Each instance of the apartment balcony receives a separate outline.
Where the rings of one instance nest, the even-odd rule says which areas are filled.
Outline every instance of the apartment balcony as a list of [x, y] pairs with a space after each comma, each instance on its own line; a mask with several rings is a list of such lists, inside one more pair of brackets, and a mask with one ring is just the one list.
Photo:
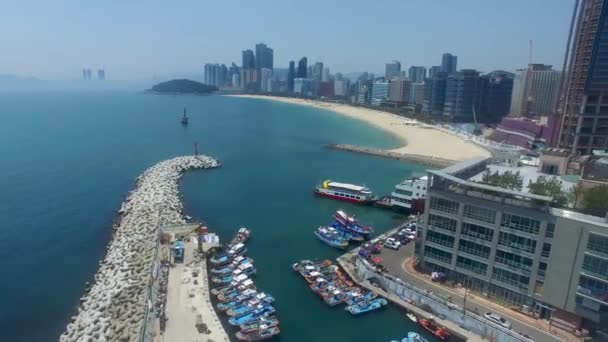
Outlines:
[[499, 267], [509, 271], [517, 273], [529, 277], [531, 274], [531, 267], [520, 264], [516, 264], [510, 263], [504, 260], [495, 259], [495, 267]]
[[604, 305], [608, 305], [608, 292], [602, 291], [596, 291], [579, 286], [578, 285], [576, 294], [584, 298], [590, 299]]

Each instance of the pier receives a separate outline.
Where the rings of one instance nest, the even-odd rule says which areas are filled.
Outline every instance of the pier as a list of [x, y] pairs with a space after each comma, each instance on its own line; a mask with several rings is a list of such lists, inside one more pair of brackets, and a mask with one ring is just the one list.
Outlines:
[[151, 167], [136, 179], [136, 186], [129, 194], [119, 210], [119, 222], [114, 231], [106, 253], [95, 276], [95, 281], [88, 292], [83, 296], [77, 313], [67, 325], [66, 330], [60, 337], [60, 342], [85, 341], [116, 341], [133, 342], [152, 341], [157, 331], [148, 323], [163, 315], [166, 295], [158, 291], [158, 283], [166, 282], [167, 268], [166, 263], [158, 263], [163, 254], [160, 247], [161, 227], [173, 224], [184, 224], [183, 205], [180, 200], [178, 182], [184, 172], [194, 169], [208, 169], [220, 166], [219, 162], [207, 156], [185, 156], [163, 161]]
[[424, 155], [403, 153], [380, 149], [347, 144], [328, 144], [326, 148], [351, 152], [364, 154], [399, 160], [408, 161], [417, 163], [433, 167], [443, 168], [454, 164], [458, 161], [448, 159]]

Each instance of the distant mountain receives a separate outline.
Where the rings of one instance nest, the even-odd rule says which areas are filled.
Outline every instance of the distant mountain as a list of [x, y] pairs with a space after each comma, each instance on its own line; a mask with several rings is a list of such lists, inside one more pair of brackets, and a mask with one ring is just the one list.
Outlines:
[[150, 89], [146, 90], [146, 92], [161, 94], [206, 94], [211, 93], [219, 89], [215, 86], [207, 85], [202, 83], [186, 79], [176, 79], [156, 84]]

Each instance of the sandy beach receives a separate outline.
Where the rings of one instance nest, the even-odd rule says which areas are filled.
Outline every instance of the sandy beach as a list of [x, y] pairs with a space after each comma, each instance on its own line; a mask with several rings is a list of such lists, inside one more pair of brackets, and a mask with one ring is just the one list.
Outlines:
[[229, 95], [240, 97], [270, 100], [324, 109], [356, 119], [364, 121], [393, 135], [400, 139], [404, 145], [391, 151], [395, 152], [421, 155], [454, 160], [463, 160], [480, 156], [490, 156], [490, 152], [483, 148], [458, 136], [428, 126], [424, 127], [415, 121], [385, 112], [342, 104], [329, 103], [311, 100], [260, 95]]

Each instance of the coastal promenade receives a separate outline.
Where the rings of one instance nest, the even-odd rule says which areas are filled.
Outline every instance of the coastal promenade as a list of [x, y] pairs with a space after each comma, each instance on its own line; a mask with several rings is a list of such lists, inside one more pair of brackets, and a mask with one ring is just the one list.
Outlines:
[[164, 161], [154, 165], [137, 178], [135, 187], [129, 194], [119, 210], [119, 224], [116, 226], [106, 254], [95, 277], [93, 285], [82, 298], [77, 314], [73, 316], [65, 331], [60, 337], [61, 342], [82, 341], [109, 341], [134, 342], [147, 341], [145, 325], [151, 315], [160, 315], [153, 310], [159, 305], [150, 301], [151, 286], [159, 276], [159, 267], [157, 263], [160, 227], [185, 222], [182, 214], [183, 206], [180, 200], [178, 182], [184, 172], [194, 169], [206, 169], [220, 167], [219, 162], [207, 156], [183, 156]]
[[352, 152], [376, 156], [393, 159], [408, 161], [417, 163], [433, 167], [443, 168], [452, 165], [458, 161], [442, 158], [437, 158], [430, 156], [415, 154], [401, 153], [392, 151], [359, 146], [346, 144], [331, 144], [326, 146], [327, 148]]

